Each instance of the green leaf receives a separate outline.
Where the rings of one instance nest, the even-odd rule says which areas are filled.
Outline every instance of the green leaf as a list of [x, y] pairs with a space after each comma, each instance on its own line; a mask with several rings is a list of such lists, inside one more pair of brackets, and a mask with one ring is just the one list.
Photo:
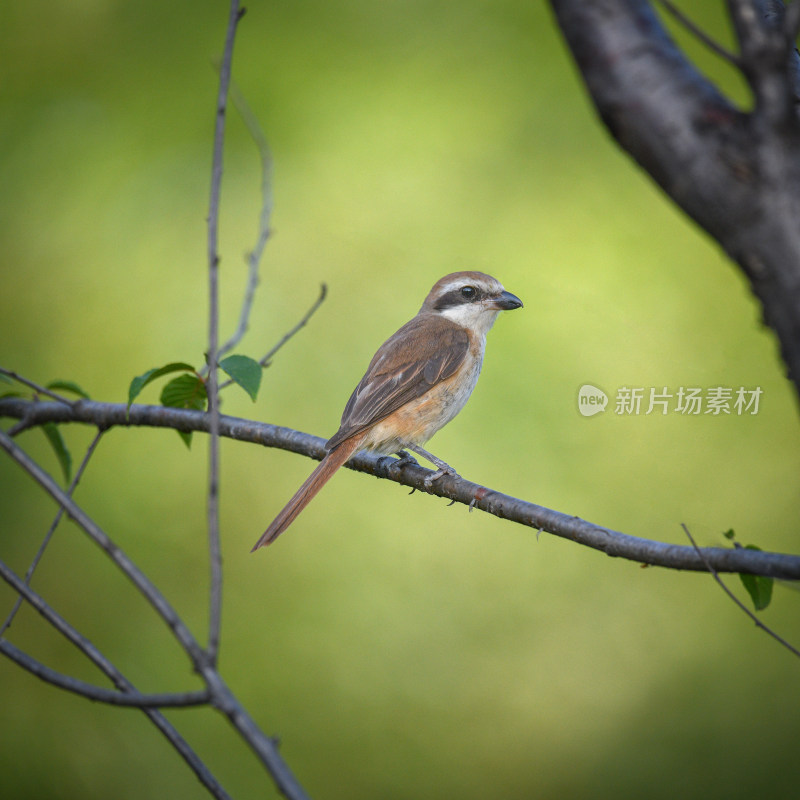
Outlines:
[[129, 388], [128, 403], [128, 409], [138, 395], [146, 385], [157, 378], [169, 373], [177, 371], [186, 371], [193, 372], [195, 371], [193, 366], [183, 362], [173, 362], [162, 367], [149, 370], [141, 375], [134, 378], [131, 383]]
[[724, 537], [729, 540], [733, 540], [735, 536], [735, 533], [733, 529], [730, 529], [722, 534]]
[[768, 607], [771, 601], [773, 584], [774, 582], [772, 578], [752, 575], [748, 574], [740, 574], [740, 578], [744, 586], [750, 595], [756, 611], [760, 611]]
[[[739, 577], [752, 600], [756, 611], [760, 611], [768, 607], [771, 601], [774, 581], [772, 578], [740, 573]], [[759, 547], [752, 545], [747, 545], [745, 549], [760, 551]]]
[[41, 426], [44, 433], [55, 453], [61, 467], [66, 483], [70, 483], [71, 475], [72, 458], [65, 444], [59, 428], [54, 422], [48, 422]]
[[203, 380], [195, 374], [186, 374], [173, 379], [166, 384], [161, 393], [160, 400], [163, 405], [168, 407], [201, 410], [205, 410], [207, 399], [206, 386]]
[[75, 383], [70, 381], [56, 380], [47, 384], [46, 388], [53, 390], [59, 390], [73, 393], [84, 399], [90, 399], [89, 395], [80, 387]]
[[241, 355], [232, 355], [220, 360], [219, 365], [232, 380], [243, 388], [249, 395], [254, 402], [259, 391], [262, 375], [262, 369], [260, 364], [251, 358]]
[[[194, 372], [193, 373], [179, 376], [166, 383], [161, 393], [160, 400], [164, 406], [197, 410], [205, 410], [207, 402], [207, 395], [205, 382]], [[187, 447], [191, 448], [192, 432], [176, 431]]]
[[9, 384], [13, 384], [13, 381], [7, 376], [1, 372], [0, 373], [0, 382], [8, 383]]

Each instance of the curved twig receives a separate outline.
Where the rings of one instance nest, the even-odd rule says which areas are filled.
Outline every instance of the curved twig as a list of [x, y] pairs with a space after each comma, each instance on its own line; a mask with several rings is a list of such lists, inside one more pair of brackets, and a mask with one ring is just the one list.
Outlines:
[[189, 707], [208, 704], [210, 699], [210, 693], [206, 690], [178, 693], [144, 694], [137, 692], [120, 691], [97, 686], [88, 682], [61, 673], [43, 664], [4, 639], [0, 639], [0, 652], [31, 673], [48, 683], [94, 701], [112, 705], [139, 708], [176, 707]]
[[[171, 630], [176, 639], [195, 664], [202, 664], [205, 660], [205, 653], [186, 625], [164, 596], [142, 571], [127, 555], [88, 515], [54, 479], [4, 432], [0, 430], [0, 447], [30, 475], [65, 511], [111, 559], [150, 604]], [[47, 403], [51, 407], [68, 408], [59, 404]]]
[[696, 543], [687, 526], [683, 523], [680, 524], [698, 555], [703, 561], [707, 569], [718, 584], [729, 597], [755, 624], [759, 628], [772, 637], [796, 656], [800, 659], [800, 652], [793, 646], [765, 624], [737, 598], [734, 594], [720, 578], [718, 573], [705, 557], [703, 551]]

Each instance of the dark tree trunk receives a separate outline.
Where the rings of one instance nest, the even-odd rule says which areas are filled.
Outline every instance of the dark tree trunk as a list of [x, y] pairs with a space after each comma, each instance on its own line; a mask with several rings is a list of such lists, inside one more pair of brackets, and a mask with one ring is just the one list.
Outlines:
[[797, 2], [787, 10], [776, 0], [729, 0], [728, 7], [741, 50], [734, 59], [753, 91], [754, 103], [751, 112], [738, 109], [691, 63], [667, 33], [648, 0], [551, 0], [552, 9], [600, 116], [613, 137], [693, 220], [706, 230], [743, 269], [763, 307], [763, 319], [777, 334], [790, 378], [800, 394], [800, 124], [798, 114], [800, 63], [793, 44], [798, 22]]

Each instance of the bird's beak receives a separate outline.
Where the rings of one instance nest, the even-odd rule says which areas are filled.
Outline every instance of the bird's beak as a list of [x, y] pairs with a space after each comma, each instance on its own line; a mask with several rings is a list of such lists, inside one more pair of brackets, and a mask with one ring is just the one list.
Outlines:
[[491, 307], [500, 310], [511, 310], [522, 307], [523, 305], [522, 301], [516, 296], [508, 291], [504, 291], [498, 296], [491, 299], [490, 303]]

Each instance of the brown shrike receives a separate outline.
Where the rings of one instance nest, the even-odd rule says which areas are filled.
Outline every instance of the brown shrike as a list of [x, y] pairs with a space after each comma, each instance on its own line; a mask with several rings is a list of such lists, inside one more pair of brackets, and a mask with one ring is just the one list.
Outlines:
[[344, 409], [339, 430], [326, 443], [327, 455], [261, 536], [253, 550], [271, 543], [285, 530], [339, 468], [354, 454], [364, 448], [385, 455], [396, 453], [405, 461], [414, 461], [404, 450], [411, 450], [436, 465], [437, 471], [426, 479], [427, 486], [443, 474], [458, 475], [451, 467], [420, 447], [463, 409], [476, 384], [483, 360], [486, 336], [500, 311], [519, 308], [523, 303], [492, 277], [481, 272], [467, 271], [446, 275], [433, 286], [417, 315], [402, 327], [379, 348]]

